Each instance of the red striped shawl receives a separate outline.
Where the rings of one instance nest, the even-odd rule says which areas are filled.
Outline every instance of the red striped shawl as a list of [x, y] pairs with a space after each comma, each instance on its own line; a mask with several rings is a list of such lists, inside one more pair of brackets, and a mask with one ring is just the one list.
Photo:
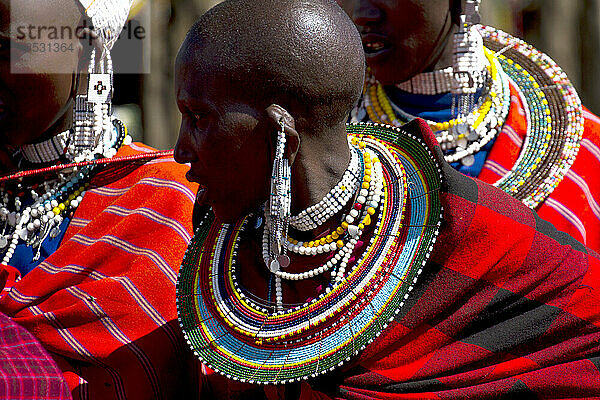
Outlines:
[[[575, 162], [566, 175], [554, 191], [537, 209], [539, 216], [550, 222], [559, 230], [567, 233], [596, 251], [600, 249], [600, 119], [584, 108], [583, 115], [585, 120], [583, 140]], [[524, 142], [527, 131], [527, 123], [522, 101], [511, 84], [511, 104], [509, 114], [502, 130], [497, 138], [478, 178], [489, 183], [494, 183], [509, 171], [516, 162]]]
[[[175, 302], [175, 283], [179, 267], [192, 232], [191, 216], [197, 187], [184, 178], [187, 167], [177, 164], [171, 159], [161, 158], [139, 165], [133, 165], [96, 176], [71, 222], [59, 249], [39, 266], [15, 284], [0, 300], [0, 310], [33, 333], [53, 356], [64, 372], [75, 399], [160, 399], [179, 398], [192, 384], [187, 381], [186, 362], [189, 355], [178, 326]], [[152, 151], [146, 146], [134, 144], [119, 150], [118, 157]]]

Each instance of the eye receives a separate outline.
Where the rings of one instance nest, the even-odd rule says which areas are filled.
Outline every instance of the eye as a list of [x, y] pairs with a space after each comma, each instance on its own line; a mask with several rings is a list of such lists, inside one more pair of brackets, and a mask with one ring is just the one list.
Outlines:
[[189, 114], [191, 118], [194, 122], [196, 126], [197, 129], [205, 129], [208, 123], [208, 114], [204, 113], [190, 112]]

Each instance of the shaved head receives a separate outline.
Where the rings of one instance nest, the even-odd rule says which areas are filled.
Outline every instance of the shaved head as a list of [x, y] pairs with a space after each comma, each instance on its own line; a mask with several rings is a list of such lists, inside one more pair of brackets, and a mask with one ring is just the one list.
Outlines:
[[297, 125], [332, 126], [345, 120], [361, 93], [363, 84], [365, 64], [361, 39], [351, 20], [333, 0], [226, 0], [205, 13], [190, 30], [179, 52], [177, 63], [193, 64], [195, 72], [219, 77], [228, 83], [228, 95], [253, 102], [256, 106], [264, 108], [273, 103], [279, 104], [288, 110], [296, 120]]

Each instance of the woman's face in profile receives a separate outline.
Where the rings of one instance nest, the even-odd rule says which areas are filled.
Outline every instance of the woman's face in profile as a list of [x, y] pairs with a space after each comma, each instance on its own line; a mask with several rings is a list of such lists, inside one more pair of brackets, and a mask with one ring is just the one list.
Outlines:
[[453, 3], [460, 0], [337, 0], [355, 23], [362, 37], [367, 63], [375, 77], [384, 84], [393, 84], [405, 81], [417, 74], [423, 72], [434, 64], [439, 53], [440, 46], [452, 24], [451, 13]]

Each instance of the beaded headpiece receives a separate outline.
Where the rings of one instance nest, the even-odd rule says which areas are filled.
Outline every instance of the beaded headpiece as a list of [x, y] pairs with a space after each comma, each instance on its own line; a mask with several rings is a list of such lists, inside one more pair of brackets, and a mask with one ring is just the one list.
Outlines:
[[127, 19], [133, 0], [79, 0], [87, 16], [91, 19], [96, 32], [101, 36], [108, 50], [112, 49]]

